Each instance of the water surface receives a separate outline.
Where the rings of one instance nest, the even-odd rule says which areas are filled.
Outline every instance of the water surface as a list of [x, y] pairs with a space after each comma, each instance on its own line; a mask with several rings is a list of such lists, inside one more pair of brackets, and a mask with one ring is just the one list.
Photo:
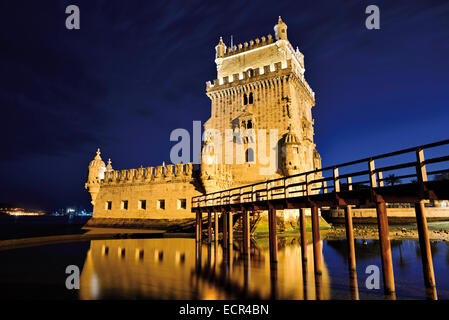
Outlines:
[[[279, 238], [279, 260], [277, 264], [270, 264], [268, 245], [268, 239], [260, 239], [252, 242], [251, 259], [242, 254], [239, 241], [235, 241], [232, 250], [223, 251], [222, 245], [209, 244], [196, 245], [194, 239], [116, 239], [52, 245], [0, 251], [0, 285], [2, 289], [2, 297], [16, 298], [107, 299], [297, 299], [385, 299], [381, 280], [379, 290], [368, 290], [365, 285], [367, 265], [381, 266], [379, 243], [374, 240], [356, 240], [357, 281], [351, 280], [347, 266], [345, 240], [322, 240], [323, 260], [323, 272], [317, 284], [313, 272], [313, 252], [311, 244], [307, 245], [308, 262], [303, 270], [300, 243], [296, 237]], [[391, 240], [396, 287], [397, 299], [426, 299], [418, 241], [409, 240]], [[432, 241], [432, 252], [439, 299], [449, 299], [449, 243]], [[65, 285], [65, 267], [72, 264], [80, 267], [80, 290], [66, 290]]]

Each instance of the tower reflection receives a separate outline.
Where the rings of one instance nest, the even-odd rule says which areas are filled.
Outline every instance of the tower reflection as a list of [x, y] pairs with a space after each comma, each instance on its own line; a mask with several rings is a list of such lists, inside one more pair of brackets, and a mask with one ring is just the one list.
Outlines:
[[[220, 242], [204, 243], [196, 243], [194, 239], [119, 239], [115, 240], [92, 240], [81, 275], [80, 298], [85, 299], [265, 299], [330, 299], [330, 282], [326, 265], [323, 260], [323, 272], [318, 282], [314, 279], [312, 258], [303, 265], [299, 243], [295, 240], [281, 239], [279, 247], [279, 260], [277, 264], [270, 264], [267, 239], [253, 240], [249, 254], [244, 254], [238, 241], [224, 249]], [[313, 253], [311, 244], [307, 248], [309, 258]]]

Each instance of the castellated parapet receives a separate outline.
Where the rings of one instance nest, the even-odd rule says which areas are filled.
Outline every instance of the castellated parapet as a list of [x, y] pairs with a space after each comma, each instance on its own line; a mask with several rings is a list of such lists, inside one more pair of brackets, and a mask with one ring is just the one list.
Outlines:
[[190, 163], [186, 164], [166, 165], [163, 166], [149, 167], [133, 169], [115, 170], [105, 173], [104, 178], [100, 180], [100, 185], [110, 186], [128, 184], [164, 183], [177, 182], [189, 182], [196, 178], [199, 171], [194, 164]]
[[280, 62], [253, 69], [249, 69], [245, 72], [238, 73], [211, 81], [206, 82], [206, 89], [208, 94], [215, 92], [224, 91], [219, 93], [223, 95], [231, 92], [225, 90], [232, 88], [243, 91], [249, 91], [251, 86], [244, 87], [249, 83], [253, 86], [266, 86], [275, 85], [275, 81], [281, 77], [286, 79], [286, 81], [293, 81], [297, 84], [303, 87], [314, 104], [315, 94], [305, 79], [304, 74], [300, 72], [300, 70], [293, 65], [291, 59], [288, 59], [284, 65]]

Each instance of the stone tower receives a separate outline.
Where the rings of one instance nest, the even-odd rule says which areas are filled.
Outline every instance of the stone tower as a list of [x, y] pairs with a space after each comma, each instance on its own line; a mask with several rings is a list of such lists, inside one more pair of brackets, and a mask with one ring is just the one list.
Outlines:
[[[304, 57], [298, 48], [294, 49], [287, 38], [287, 26], [279, 16], [278, 23], [274, 26], [275, 38], [270, 35], [229, 47], [220, 39], [216, 47], [215, 61], [217, 69], [217, 79], [206, 84], [206, 94], [211, 100], [211, 116], [204, 126], [207, 146], [202, 150], [208, 152], [201, 167], [201, 178], [207, 193], [222, 189], [246, 184], [250, 184], [291, 174], [314, 170], [321, 167], [321, 160], [313, 140], [314, 132], [313, 127], [312, 108], [315, 104], [315, 95], [305, 79]], [[222, 141], [216, 144], [218, 135]], [[270, 152], [276, 154], [269, 159]]]

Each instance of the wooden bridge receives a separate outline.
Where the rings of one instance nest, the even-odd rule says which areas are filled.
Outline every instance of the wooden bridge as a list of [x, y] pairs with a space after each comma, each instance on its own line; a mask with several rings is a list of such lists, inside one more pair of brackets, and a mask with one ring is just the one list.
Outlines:
[[222, 219], [222, 239], [224, 248], [233, 243], [233, 215], [241, 215], [243, 228], [242, 246], [245, 253], [250, 252], [250, 216], [261, 210], [268, 210], [270, 259], [273, 264], [277, 262], [276, 210], [291, 209], [300, 209], [299, 220], [301, 242], [302, 262], [307, 261], [306, 247], [305, 209], [311, 208], [314, 269], [317, 282], [321, 274], [321, 249], [319, 227], [319, 207], [343, 207], [345, 211], [345, 225], [348, 250], [349, 269], [351, 276], [355, 276], [356, 265], [351, 206], [363, 205], [376, 207], [383, 276], [384, 289], [387, 296], [395, 298], [395, 288], [392, 259], [389, 235], [386, 203], [413, 203], [415, 207], [425, 286], [431, 291], [430, 297], [436, 299], [435, 280], [427, 224], [425, 204], [429, 200], [449, 200], [449, 139], [429, 144], [415, 147], [290, 176], [212, 193], [192, 198], [192, 211], [196, 213], [196, 241], [202, 241], [202, 212], [207, 213], [207, 241], [218, 241], [219, 223], [219, 214]]

